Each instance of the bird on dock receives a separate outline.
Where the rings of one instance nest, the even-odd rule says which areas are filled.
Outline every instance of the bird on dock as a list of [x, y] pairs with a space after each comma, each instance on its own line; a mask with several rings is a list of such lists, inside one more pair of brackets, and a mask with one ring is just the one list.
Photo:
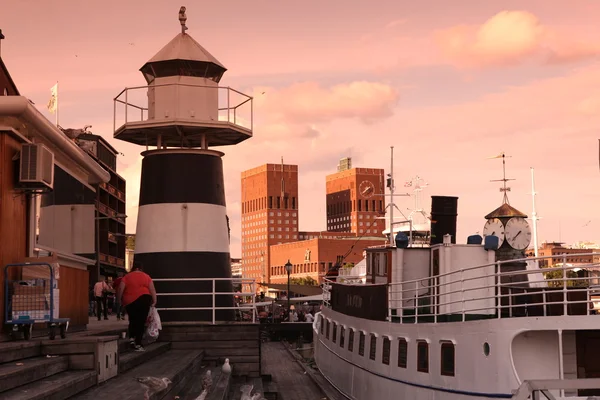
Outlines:
[[253, 389], [253, 385], [242, 385], [240, 388], [241, 393], [242, 391], [241, 400], [251, 400], [251, 393]]
[[204, 391], [209, 392], [212, 386], [212, 381], [211, 370], [207, 370], [205, 375], [202, 380], [202, 387]]
[[172, 383], [169, 378], [146, 377], [140, 377], [135, 379], [145, 388], [144, 400], [150, 400], [150, 393], [156, 393], [168, 388], [168, 386]]
[[231, 373], [232, 369], [228, 358], [226, 358], [224, 363], [222, 367], [222, 372], [226, 374], [227, 374]]

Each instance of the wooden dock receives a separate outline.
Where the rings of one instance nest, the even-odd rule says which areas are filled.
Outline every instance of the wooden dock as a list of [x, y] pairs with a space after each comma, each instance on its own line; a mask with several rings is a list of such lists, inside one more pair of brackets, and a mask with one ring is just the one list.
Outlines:
[[284, 342], [267, 342], [262, 344], [262, 362], [263, 374], [272, 376], [272, 380], [271, 384], [275, 385], [278, 393], [278, 400], [330, 400], [320, 389], [291, 355], [285, 347]]

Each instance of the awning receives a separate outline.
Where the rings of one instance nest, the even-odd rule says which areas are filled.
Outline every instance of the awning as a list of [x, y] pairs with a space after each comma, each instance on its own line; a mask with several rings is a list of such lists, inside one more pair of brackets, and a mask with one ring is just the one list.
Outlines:
[[[300, 285], [294, 284], [290, 284], [290, 290], [292, 293], [299, 294], [305, 296], [311, 296], [319, 294], [322, 294], [322, 288], [319, 286]], [[287, 284], [271, 284], [259, 283], [259, 285], [264, 286], [282, 291], [287, 291]]]
[[300, 302], [319, 301], [323, 301], [323, 295], [322, 293], [318, 295], [292, 298], [291, 297], [290, 302]]

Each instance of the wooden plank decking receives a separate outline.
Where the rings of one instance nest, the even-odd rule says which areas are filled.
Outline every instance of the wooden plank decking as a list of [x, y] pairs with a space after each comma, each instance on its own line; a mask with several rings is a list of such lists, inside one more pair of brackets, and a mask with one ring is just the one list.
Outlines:
[[262, 361], [263, 373], [272, 376], [272, 380], [276, 385], [278, 389], [278, 400], [315, 400], [328, 399], [321, 391], [318, 387], [289, 353], [281, 342], [267, 342], [262, 344]]

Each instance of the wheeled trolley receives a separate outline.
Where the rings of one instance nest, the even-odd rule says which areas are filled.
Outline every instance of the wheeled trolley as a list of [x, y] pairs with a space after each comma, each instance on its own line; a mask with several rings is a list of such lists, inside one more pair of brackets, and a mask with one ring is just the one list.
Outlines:
[[59, 312], [59, 291], [58, 287], [59, 269], [58, 264], [40, 263], [7, 264], [4, 269], [5, 295], [5, 324], [13, 326], [11, 334], [14, 340], [22, 333], [25, 340], [29, 340], [32, 335], [33, 325], [37, 323], [47, 323], [49, 339], [55, 340], [57, 327], [61, 338], [66, 338], [69, 322], [69, 318], [58, 318]]

